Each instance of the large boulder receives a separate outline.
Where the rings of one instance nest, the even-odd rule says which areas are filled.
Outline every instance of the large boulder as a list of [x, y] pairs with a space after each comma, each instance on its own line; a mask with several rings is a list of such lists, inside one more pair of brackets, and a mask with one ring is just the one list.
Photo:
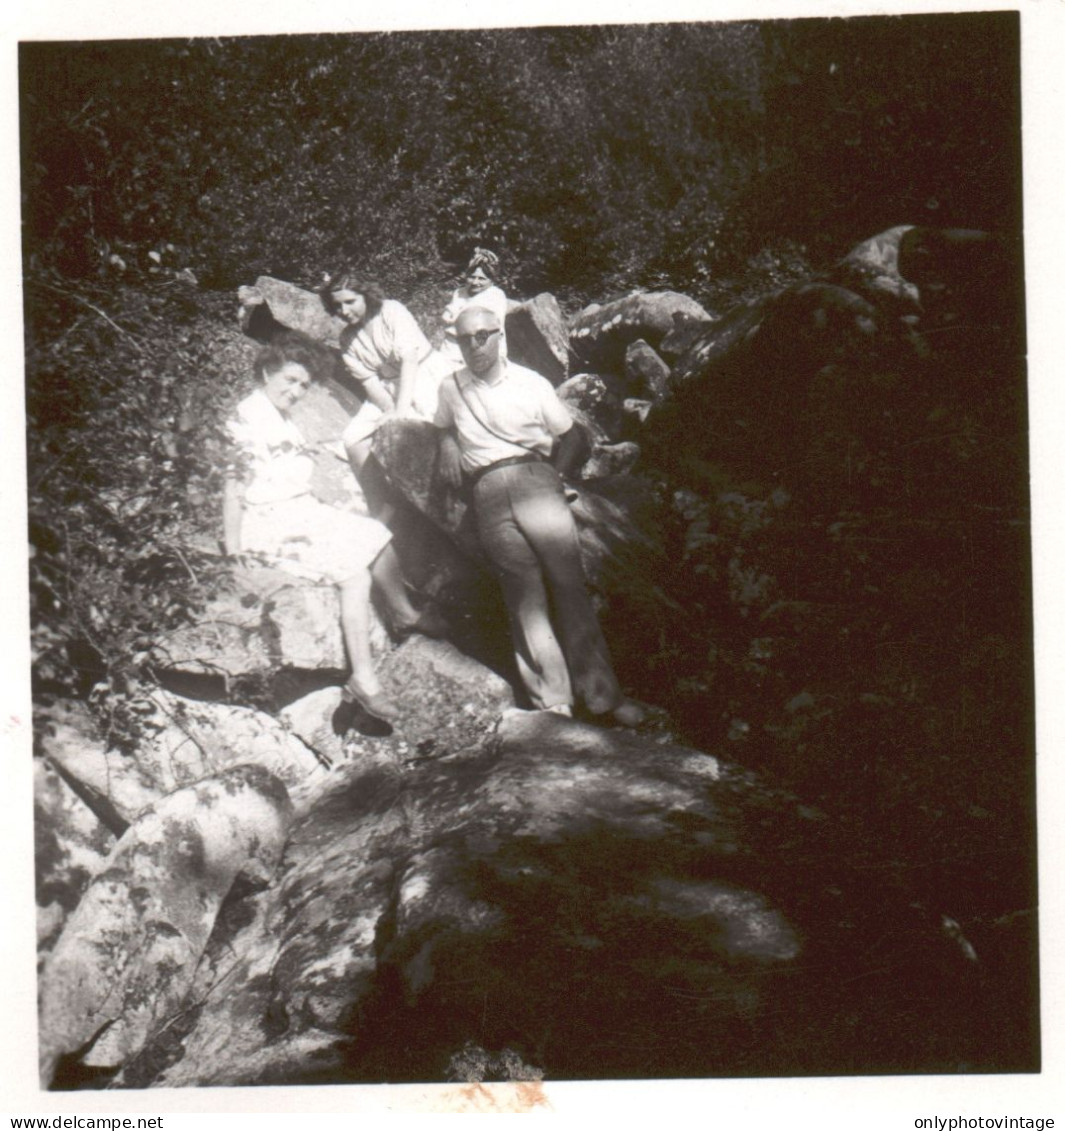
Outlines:
[[399, 709], [393, 725], [420, 755], [460, 752], [479, 745], [493, 730], [501, 714], [514, 704], [513, 691], [506, 681], [477, 661], [459, 651], [449, 641], [432, 639], [415, 634], [387, 657], [380, 667], [380, 679]]
[[593, 431], [589, 438], [594, 443], [613, 443], [621, 438], [624, 415], [622, 407], [622, 385], [617, 379], [589, 373], [581, 373], [570, 378], [557, 388], [559, 399], [584, 422], [592, 423]]
[[[799, 282], [739, 307], [696, 336], [673, 367], [670, 398], [651, 413], [639, 440], [649, 461], [690, 484], [704, 484], [715, 474], [710, 466], [729, 467], [732, 475], [792, 487], [808, 478], [832, 494], [845, 495], [857, 468], [874, 491], [907, 480], [906, 490], [939, 490], [947, 481], [938, 475], [922, 482], [916, 468], [926, 454], [947, 463], [955, 445], [950, 428], [970, 428], [972, 412], [1012, 419], [1019, 395], [1012, 376], [1023, 358], [1023, 328], [1018, 287], [1001, 242], [985, 233], [899, 226], [857, 248], [851, 262], [821, 278]], [[920, 306], [916, 301], [903, 271], [921, 279]], [[1010, 377], [975, 378], [992, 370]], [[938, 433], [943, 436], [931, 443], [929, 428]]]
[[[284, 668], [338, 674], [348, 667], [339, 621], [339, 599], [335, 585], [316, 583], [264, 565], [234, 568], [194, 623], [180, 628], [155, 641], [151, 654], [159, 678], [174, 685], [192, 679], [219, 685], [219, 695], [234, 681], [246, 676], [268, 679]], [[388, 634], [376, 613], [371, 618], [371, 644], [378, 652], [388, 647]]]
[[[821, 281], [801, 282], [736, 308], [701, 334], [674, 366], [669, 397], [652, 410], [639, 439], [652, 464], [689, 483], [702, 485], [714, 474], [708, 465], [729, 466], [739, 477], [785, 477], [785, 483], [809, 468], [802, 456], [813, 435], [830, 432], [810, 409], [811, 397], [824, 407], [819, 390], [840, 375], [855, 386], [851, 394], [872, 408], [873, 396], [884, 397], [884, 381], [913, 367], [915, 356], [908, 326], [853, 290]], [[866, 386], [863, 373], [885, 374]]]
[[34, 758], [34, 812], [36, 901], [38, 914], [38, 950], [41, 954], [54, 940], [66, 917], [76, 906], [92, 878], [102, 870], [115, 840], [115, 833], [91, 810], [50, 758]]
[[625, 357], [625, 396], [659, 402], [668, 395], [671, 372], [669, 367], [654, 349], [645, 341], [638, 339], [627, 347]]
[[[364, 401], [361, 385], [348, 374], [338, 347], [339, 337], [346, 323], [325, 311], [319, 295], [284, 281], [262, 276], [252, 285], [238, 288], [237, 296], [240, 306], [240, 324], [245, 334], [261, 344], [283, 344], [292, 356], [304, 364], [315, 379], [315, 386], [292, 413], [310, 438], [337, 439], [345, 424]], [[336, 426], [341, 415], [344, 422]]]
[[913, 225], [898, 225], [857, 244], [832, 271], [830, 280], [862, 292], [873, 292], [867, 296], [874, 299], [880, 294], [895, 299], [912, 310], [916, 308], [919, 298], [918, 288], [900, 272], [899, 259], [900, 244], [913, 229]]
[[268, 882], [277, 866], [292, 811], [283, 784], [262, 768], [243, 766], [171, 794], [133, 824], [111, 852], [106, 869], [95, 878], [68, 922], [43, 972], [40, 990], [40, 1053], [42, 1082], [53, 1083], [61, 1058], [75, 1055], [82, 1066], [116, 1068], [128, 1060], [181, 1008], [222, 903], [239, 874], [260, 885]]
[[262, 766], [286, 785], [298, 807], [306, 806], [319, 788], [324, 770], [312, 751], [295, 735], [266, 713], [246, 707], [188, 699], [157, 689], [134, 701], [139, 732], [132, 748], [122, 749], [103, 740], [95, 723], [81, 704], [64, 702], [53, 704], [41, 718], [41, 748], [70, 784], [117, 832], [172, 791], [223, 772], [238, 762]]
[[595, 372], [610, 373], [620, 376], [624, 373], [625, 351], [632, 342], [642, 339], [654, 347], [679, 323], [687, 320], [704, 323], [712, 322], [714, 317], [692, 298], [673, 291], [638, 292], [604, 304], [593, 304], [581, 311], [570, 327], [570, 349], [580, 366]]
[[766, 382], [785, 390], [831, 361], [868, 352], [870, 340], [879, 332], [878, 310], [860, 295], [841, 286], [818, 281], [799, 283], [734, 309], [695, 338], [673, 368], [673, 386], [695, 379], [712, 381], [719, 368], [743, 366], [752, 371], [761, 366], [776, 366], [764, 374]]
[[119, 1079], [126, 1087], [441, 1080], [472, 1034], [489, 1053], [507, 1048], [550, 1078], [909, 1071], [937, 1056], [947, 1026], [933, 1020], [945, 994], [963, 992], [966, 960], [903, 896], [840, 868], [829, 820], [711, 756], [657, 735], [604, 730], [546, 713], [513, 711], [475, 746], [403, 762], [371, 755], [340, 767], [332, 790], [292, 829], [276, 885], [236, 906], [209, 944], [190, 992], [197, 1004], [176, 1019]]
[[393, 489], [418, 511], [445, 528], [453, 528], [461, 519], [462, 511], [457, 496], [447, 488], [437, 471], [439, 447], [439, 430], [427, 422], [411, 420], [391, 420], [380, 426], [374, 436], [373, 453]]
[[493, 730], [501, 714], [515, 704], [512, 687], [498, 674], [456, 648], [451, 642], [414, 635], [383, 658], [377, 670], [384, 688], [398, 709], [388, 728], [374, 727], [368, 719], [364, 729], [340, 738], [332, 727], [332, 716], [340, 702], [340, 688], [322, 688], [290, 704], [279, 713], [281, 722], [326, 764], [336, 767], [351, 760], [364, 764], [384, 754], [397, 763], [466, 749], [483, 741]]
[[568, 338], [565, 321], [558, 303], [554, 296], [548, 293], [543, 293], [523, 302], [510, 304], [506, 318], [507, 351], [510, 359], [545, 376], [554, 386], [567, 379], [569, 354]]
[[210, 942], [191, 990], [198, 1007], [124, 1070], [119, 1082], [131, 1087], [287, 1083], [341, 1079], [346, 1030], [364, 1023], [383, 1040], [382, 1018], [365, 1012], [377, 989], [380, 936], [393, 902], [394, 857], [404, 852], [413, 816], [405, 794], [409, 774], [386, 753], [370, 749], [338, 770], [335, 788], [310, 817], [293, 826], [276, 884], [270, 891], [245, 899]]
[[764, 296], [741, 304], [729, 310], [716, 322], [699, 326], [697, 330], [685, 336], [685, 348], [679, 352], [672, 368], [672, 391], [689, 380], [711, 372], [719, 365], [742, 353], [747, 342], [755, 336], [766, 309], [775, 296]]
[[290, 283], [267, 276], [259, 276], [252, 286], [244, 286], [238, 289], [242, 328], [252, 336], [268, 339], [273, 336], [267, 328], [271, 323], [287, 329], [298, 331], [317, 341], [336, 344], [345, 325], [343, 320], [327, 311], [319, 295]]

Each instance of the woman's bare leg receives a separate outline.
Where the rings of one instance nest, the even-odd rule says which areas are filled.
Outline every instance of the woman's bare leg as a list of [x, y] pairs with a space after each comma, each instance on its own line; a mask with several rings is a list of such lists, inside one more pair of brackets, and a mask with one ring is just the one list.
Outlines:
[[352, 671], [351, 683], [365, 692], [372, 693], [380, 690], [380, 684], [374, 668], [370, 644], [371, 611], [370, 606], [371, 577], [369, 569], [339, 585], [341, 629]]
[[396, 704], [383, 689], [374, 667], [370, 644], [371, 609], [370, 604], [371, 575], [368, 569], [339, 586], [342, 630], [350, 661], [352, 672], [342, 692], [342, 703], [334, 714], [333, 725], [337, 733], [344, 733], [354, 723], [349, 713], [353, 704], [357, 704], [371, 715], [386, 721], [396, 718], [399, 712]]
[[401, 566], [393, 545], [390, 541], [374, 561], [370, 569], [372, 579], [383, 599], [388, 610], [394, 628], [402, 630], [413, 626], [420, 616], [411, 602], [403, 576]]

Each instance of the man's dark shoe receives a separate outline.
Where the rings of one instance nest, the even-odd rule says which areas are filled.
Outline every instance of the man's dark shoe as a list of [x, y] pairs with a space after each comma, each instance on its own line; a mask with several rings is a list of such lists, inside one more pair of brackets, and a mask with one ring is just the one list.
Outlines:
[[635, 728], [645, 720], [647, 712], [639, 703], [630, 699], [625, 699], [609, 713], [614, 722], [623, 727]]

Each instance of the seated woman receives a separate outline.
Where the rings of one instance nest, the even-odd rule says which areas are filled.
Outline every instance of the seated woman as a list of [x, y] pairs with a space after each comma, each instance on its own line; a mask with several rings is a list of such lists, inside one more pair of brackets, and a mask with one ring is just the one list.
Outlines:
[[[407, 308], [396, 300], [386, 299], [379, 284], [359, 279], [350, 272], [342, 272], [331, 279], [322, 293], [326, 307], [348, 324], [340, 336], [342, 358], [350, 375], [361, 383], [366, 400], [341, 437], [356, 475], [363, 482], [363, 469], [372, 447], [373, 434], [382, 421], [390, 418], [431, 420], [435, 412], [440, 381], [452, 368], [430, 343]], [[383, 508], [375, 504], [374, 513], [382, 513]]]
[[313, 379], [305, 357], [296, 345], [271, 345], [260, 353], [254, 367], [262, 386], [241, 401], [226, 428], [239, 450], [227, 473], [224, 506], [224, 549], [230, 555], [253, 553], [264, 556], [268, 564], [295, 575], [333, 583], [339, 590], [341, 629], [352, 671], [333, 723], [339, 733], [351, 727], [356, 702], [375, 717], [387, 719], [395, 714], [395, 706], [384, 693], [374, 668], [370, 647], [371, 585], [375, 585], [387, 608], [393, 631], [402, 637], [413, 631], [427, 631], [433, 625], [411, 605], [388, 529], [376, 519], [331, 507], [310, 493], [314, 462], [311, 447], [287, 413], [304, 394]]
[[[447, 360], [454, 363], [453, 369], [462, 368], [464, 361], [456, 336], [455, 323], [460, 314], [469, 307], [482, 307], [491, 311], [498, 317], [500, 326], [505, 327], [508, 302], [505, 293], [496, 283], [498, 275], [498, 258], [491, 250], [476, 248], [464, 274], [462, 285], [455, 290], [441, 317], [445, 327], [445, 340], [439, 351]], [[506, 358], [505, 328], [500, 340], [500, 356]]]

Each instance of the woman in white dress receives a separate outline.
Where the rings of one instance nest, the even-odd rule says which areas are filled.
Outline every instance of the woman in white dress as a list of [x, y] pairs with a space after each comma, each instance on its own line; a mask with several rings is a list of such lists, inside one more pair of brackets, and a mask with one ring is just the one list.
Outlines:
[[371, 589], [374, 585], [386, 604], [392, 629], [401, 638], [413, 631], [431, 632], [437, 628], [430, 615], [420, 614], [411, 604], [388, 528], [377, 519], [333, 507], [315, 497], [311, 487], [314, 468], [313, 449], [287, 413], [305, 393], [313, 376], [299, 351], [275, 345], [262, 350], [254, 366], [262, 385], [241, 401], [226, 427], [237, 451], [227, 473], [223, 514], [225, 551], [229, 555], [260, 554], [268, 564], [295, 575], [335, 584], [339, 592], [341, 629], [351, 668], [334, 724], [339, 732], [348, 729], [355, 715], [346, 708], [356, 703], [383, 720], [395, 715], [395, 708], [384, 692], [375, 671], [370, 647]]

